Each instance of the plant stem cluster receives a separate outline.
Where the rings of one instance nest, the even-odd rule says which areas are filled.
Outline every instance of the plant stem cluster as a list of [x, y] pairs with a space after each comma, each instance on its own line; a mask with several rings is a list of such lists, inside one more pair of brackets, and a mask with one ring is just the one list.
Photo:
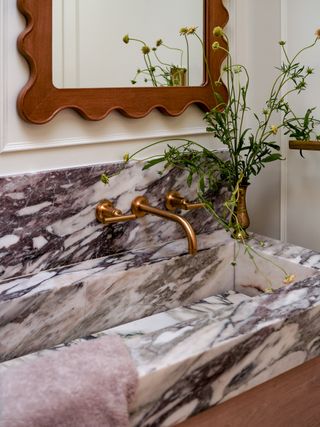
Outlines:
[[[252, 177], [257, 175], [268, 163], [282, 159], [279, 144], [276, 137], [280, 130], [291, 137], [302, 140], [309, 140], [320, 122], [313, 114], [315, 108], [308, 108], [304, 115], [297, 115], [287, 100], [290, 94], [298, 95], [306, 89], [308, 77], [313, 73], [313, 69], [300, 64], [299, 59], [302, 53], [316, 45], [320, 37], [320, 31], [317, 31], [315, 41], [301, 50], [290, 59], [284, 41], [278, 42], [283, 52], [284, 60], [271, 87], [269, 94], [260, 112], [255, 112], [250, 109], [248, 99], [250, 79], [247, 67], [234, 63], [231, 53], [223, 46], [228, 46], [228, 38], [221, 27], [217, 27], [212, 31], [216, 41], [211, 45], [214, 52], [223, 50], [226, 58], [219, 80], [213, 83], [206, 57], [205, 62], [210, 79], [215, 106], [204, 117], [208, 131], [225, 146], [228, 156], [221, 156], [221, 150], [205, 147], [194, 141], [181, 138], [174, 140], [182, 143], [178, 146], [169, 144], [170, 138], [158, 141], [131, 155], [127, 154], [125, 160], [129, 161], [142, 151], [154, 145], [167, 143], [163, 154], [146, 159], [144, 170], [164, 161], [164, 168], [173, 166], [186, 170], [188, 174], [187, 182], [190, 186], [194, 179], [197, 179], [199, 198], [204, 201], [212, 214], [229, 230], [238, 225], [235, 219], [235, 210], [238, 198], [240, 185], [248, 185]], [[222, 217], [216, 213], [211, 201], [206, 195], [222, 182], [227, 183], [231, 196], [225, 204], [227, 215]], [[192, 35], [198, 38], [203, 49], [203, 44], [194, 27], [185, 27], [179, 31], [183, 36]], [[228, 92], [228, 100], [223, 99], [216, 89], [221, 85], [225, 85]], [[145, 53], [148, 71], [152, 66], [147, 53]], [[248, 127], [249, 119], [254, 122], [254, 126]]]

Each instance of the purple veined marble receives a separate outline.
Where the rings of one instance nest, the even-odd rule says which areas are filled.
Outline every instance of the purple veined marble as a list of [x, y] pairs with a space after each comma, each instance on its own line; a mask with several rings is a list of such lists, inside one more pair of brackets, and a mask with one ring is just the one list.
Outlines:
[[[164, 207], [164, 199], [167, 191], [174, 189], [191, 198], [195, 197], [195, 187], [190, 189], [186, 184], [186, 175], [178, 170], [166, 171], [161, 177], [155, 167], [147, 171], [142, 171], [142, 163], [131, 163], [118, 174], [123, 167], [120, 163], [99, 165], [0, 178], [0, 281], [7, 278], [33, 274], [37, 272], [136, 249], [141, 249], [164, 244], [184, 236], [177, 225], [153, 216], [148, 216], [140, 220], [106, 226], [97, 223], [95, 216], [95, 205], [104, 198], [112, 199], [118, 208], [125, 213], [129, 212], [132, 200], [139, 195], [146, 195], [153, 206]], [[204, 209], [196, 212], [188, 212], [183, 214], [189, 219], [197, 233], [209, 233], [218, 226]], [[100, 176], [105, 170], [112, 178], [107, 186], [100, 181]], [[216, 205], [220, 204], [227, 189], [223, 188], [216, 196]]]
[[[180, 252], [181, 248], [171, 246], [161, 248], [162, 258], [151, 254], [140, 267], [139, 276], [144, 276], [140, 287], [125, 278], [125, 274], [135, 270], [133, 259], [123, 253], [113, 265], [109, 265], [113, 274], [118, 273], [118, 281], [124, 279], [131, 290], [122, 289], [123, 296], [133, 303], [128, 309], [132, 316], [136, 311], [137, 303], [135, 299], [144, 288], [145, 296], [154, 294], [154, 304], [146, 300], [145, 317], [73, 341], [67, 346], [76, 346], [80, 341], [97, 339], [107, 334], [119, 334], [128, 347], [138, 371], [139, 383], [138, 393], [130, 409], [130, 426], [135, 427], [145, 427], [150, 426], [169, 427], [213, 406], [232, 398], [311, 359], [320, 355], [319, 339], [320, 335], [320, 254], [260, 236], [252, 236], [250, 243], [253, 249], [260, 252], [264, 259], [268, 257], [295, 275], [297, 281], [289, 286], [279, 282], [281, 276], [274, 269], [268, 277], [256, 270], [250, 272], [250, 279], [264, 288], [270, 280], [280, 289], [271, 294], [257, 295], [245, 295], [243, 291], [244, 285], [252, 283], [245, 278], [251, 264], [241, 259], [241, 253], [235, 267], [230, 264], [235, 243], [221, 231], [216, 231], [209, 236], [204, 234], [200, 239], [199, 259], [200, 269], [192, 272], [189, 255], [172, 256]], [[168, 283], [162, 283], [164, 276], [159, 275], [159, 268], [167, 275], [171, 262], [175, 262], [176, 299], [181, 300], [176, 308], [164, 307], [168, 297]], [[0, 375], [20, 364], [28, 363], [62, 348], [63, 344], [53, 348], [5, 362], [0, 364]], [[87, 270], [83, 282], [90, 282], [108, 260], [104, 259], [95, 265], [91, 260], [81, 267]], [[47, 281], [53, 280], [55, 272], [46, 272], [47, 276], [34, 275], [33, 284], [39, 293], [49, 287]], [[8, 297], [16, 289], [28, 289], [18, 279], [8, 283]], [[109, 303], [117, 289], [108, 287], [106, 291], [101, 284], [101, 292], [107, 292]], [[79, 273], [79, 266], [75, 266], [74, 270], [63, 269], [60, 273], [70, 275]], [[152, 310], [162, 307], [162, 312], [154, 315]], [[93, 318], [99, 319], [99, 311], [92, 312]], [[148, 271], [153, 273], [153, 282], [150, 275], [148, 281]], [[92, 296], [95, 301], [99, 300], [98, 295]], [[149, 286], [157, 281], [157, 286]], [[208, 292], [213, 296], [205, 297]]]
[[[187, 240], [177, 225], [151, 216], [135, 221], [106, 227], [97, 223], [94, 216], [96, 203], [103, 198], [111, 198], [124, 213], [128, 212], [133, 198], [144, 193], [154, 206], [162, 207], [166, 192], [174, 188], [191, 199], [195, 197], [195, 188], [186, 187], [186, 178], [180, 171], [171, 170], [160, 176], [156, 169], [142, 172], [141, 164], [130, 164], [118, 174], [121, 164], [115, 164], [0, 178], [1, 219], [0, 224], [0, 362], [0, 374], [14, 366], [85, 339], [97, 339], [106, 334], [119, 334], [128, 345], [139, 374], [139, 394], [131, 410], [131, 426], [138, 427], [154, 425], [168, 427], [219, 403], [229, 399], [320, 354], [320, 253], [261, 236], [251, 236], [250, 247], [262, 255], [253, 265], [227, 233], [220, 229], [204, 209], [185, 213], [198, 234], [199, 253], [193, 257], [187, 254]], [[283, 272], [267, 261], [267, 257], [294, 276], [297, 283], [287, 286], [283, 285]], [[216, 206], [221, 208], [227, 190], [223, 187], [215, 194]], [[106, 170], [112, 177], [108, 186], [100, 183], [100, 174]], [[259, 290], [269, 287], [269, 281], [277, 291], [269, 295], [259, 295]]]
[[[98, 223], [95, 218], [95, 206], [104, 197], [114, 201], [116, 207], [127, 213], [134, 197], [145, 194], [153, 206], [164, 208], [165, 193], [173, 188], [192, 200], [196, 195], [195, 185], [187, 187], [185, 174], [175, 169], [165, 171], [161, 176], [156, 168], [144, 171], [140, 162], [124, 166], [120, 163], [7, 177], [0, 178], [0, 339], [0, 359], [3, 360], [71, 340], [80, 336], [159, 311], [164, 307], [175, 307], [179, 302], [189, 302], [208, 295], [208, 279], [204, 280], [198, 290], [193, 283], [186, 283], [186, 278], [197, 272], [202, 277], [201, 271], [209, 255], [213, 265], [205, 270], [215, 275], [217, 254], [223, 244], [219, 239], [212, 243], [211, 234], [219, 231], [217, 224], [205, 209], [182, 213], [190, 222], [204, 243], [199, 244], [210, 251], [190, 261], [187, 255], [187, 240], [180, 227], [176, 224], [151, 215], [134, 221], [106, 226]], [[226, 188], [222, 187], [215, 195], [215, 205], [219, 210], [226, 196]], [[107, 186], [101, 182], [100, 177], [105, 170], [111, 178]], [[133, 296], [136, 300], [136, 314], [130, 308]], [[176, 284], [169, 289], [167, 284], [170, 280]], [[134, 280], [133, 286], [127, 286]]]

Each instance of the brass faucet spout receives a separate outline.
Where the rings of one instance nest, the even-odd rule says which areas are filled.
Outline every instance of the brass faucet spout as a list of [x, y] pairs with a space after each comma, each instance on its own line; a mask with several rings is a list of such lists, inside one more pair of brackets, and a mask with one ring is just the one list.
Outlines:
[[167, 211], [156, 208], [149, 205], [148, 201], [145, 197], [141, 196], [135, 199], [132, 203], [132, 208], [131, 206], [132, 213], [138, 217], [144, 216], [147, 212], [148, 213], [171, 220], [181, 225], [186, 234], [188, 242], [188, 248], [189, 254], [194, 255], [197, 253], [197, 240], [196, 235], [191, 225], [187, 220], [180, 216]]

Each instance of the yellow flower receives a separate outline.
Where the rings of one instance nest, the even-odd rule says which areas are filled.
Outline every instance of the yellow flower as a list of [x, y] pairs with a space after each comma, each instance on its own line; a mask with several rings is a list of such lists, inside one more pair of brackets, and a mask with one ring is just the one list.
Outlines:
[[216, 43], [215, 41], [212, 45], [212, 49], [215, 50], [219, 49], [220, 47], [220, 43], [216, 41]]
[[274, 291], [275, 290], [271, 287], [267, 288], [265, 288], [264, 291], [264, 293], [268, 294], [272, 294]]
[[318, 40], [319, 38], [320, 40], [320, 28], [316, 30], [315, 34]]
[[123, 156], [124, 163], [125, 161], [127, 163], [129, 161], [130, 157], [129, 153], [125, 153]]
[[141, 49], [143, 54], [146, 55], [149, 53], [150, 53], [150, 47], [146, 45], [144, 45]]
[[188, 28], [187, 35], [194, 34], [196, 32], [197, 28], [198, 27], [192, 26], [191, 26]]
[[191, 27], [182, 27], [179, 32], [181, 36], [182, 35], [190, 35], [195, 33], [198, 27], [194, 26], [189, 26]]
[[289, 275], [286, 275], [284, 280], [283, 281], [284, 284], [291, 284], [295, 279], [295, 275], [293, 274]]
[[224, 35], [223, 29], [219, 26], [218, 26], [214, 28], [213, 31], [213, 35], [217, 37], [220, 37]]
[[276, 125], [272, 125], [271, 128], [271, 132], [275, 135], [276, 135], [278, 131], [278, 127]]
[[182, 27], [179, 31], [180, 35], [186, 35], [187, 34], [188, 28], [186, 27]]

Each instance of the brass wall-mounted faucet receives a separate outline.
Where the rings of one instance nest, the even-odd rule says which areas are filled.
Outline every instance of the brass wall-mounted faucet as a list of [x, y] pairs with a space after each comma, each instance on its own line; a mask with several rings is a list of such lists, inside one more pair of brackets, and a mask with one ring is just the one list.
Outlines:
[[99, 222], [106, 224], [115, 223], [125, 221], [134, 220], [147, 214], [151, 214], [171, 220], [181, 225], [186, 234], [188, 242], [188, 250], [191, 255], [195, 255], [197, 251], [197, 240], [196, 235], [190, 223], [182, 217], [169, 211], [163, 210], [150, 206], [147, 198], [143, 196], [139, 196], [132, 201], [131, 208], [132, 214], [127, 215], [123, 215], [121, 211], [115, 208], [110, 200], [103, 200], [96, 206], [96, 217]]

